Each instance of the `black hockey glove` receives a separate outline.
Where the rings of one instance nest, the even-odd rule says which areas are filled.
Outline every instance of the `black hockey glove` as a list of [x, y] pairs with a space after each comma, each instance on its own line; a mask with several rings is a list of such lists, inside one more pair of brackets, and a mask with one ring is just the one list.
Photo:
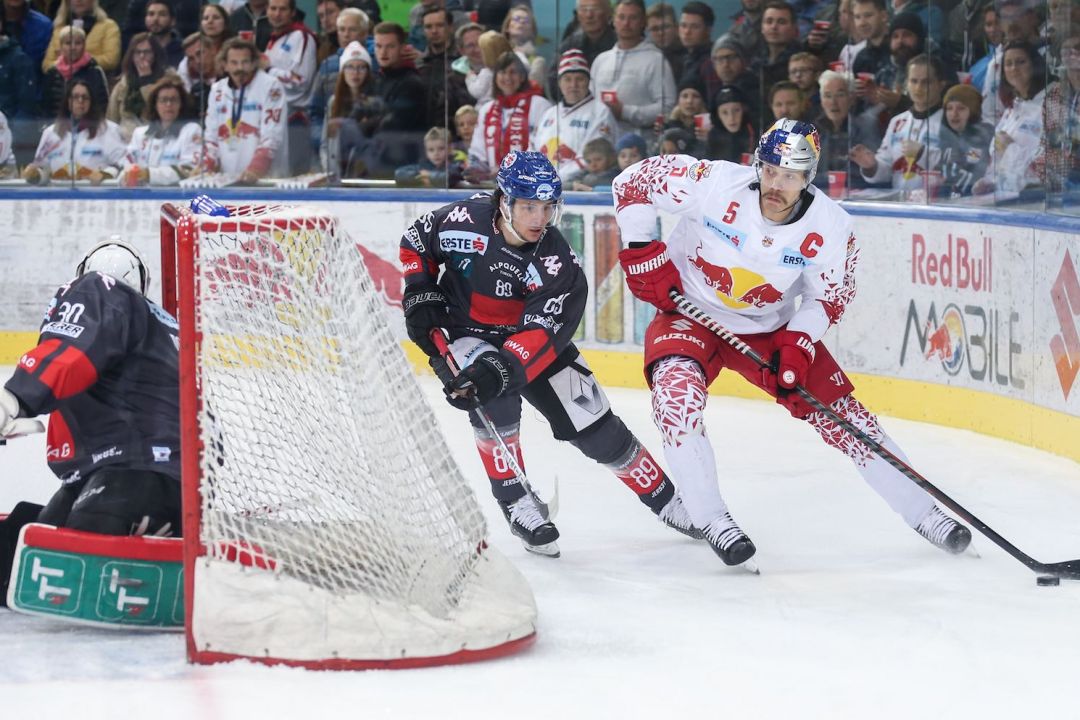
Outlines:
[[444, 390], [448, 389], [454, 380], [455, 376], [453, 372], [450, 368], [445, 358], [441, 356], [429, 357], [429, 364], [437, 377], [443, 385]]
[[458, 409], [469, 409], [484, 405], [506, 391], [510, 381], [510, 370], [498, 352], [490, 351], [480, 355], [466, 368], [444, 389], [449, 403]]
[[447, 308], [447, 298], [436, 285], [425, 284], [406, 289], [402, 302], [407, 330], [410, 339], [430, 357], [438, 357], [440, 353], [430, 338], [431, 329], [449, 327], [450, 319]]

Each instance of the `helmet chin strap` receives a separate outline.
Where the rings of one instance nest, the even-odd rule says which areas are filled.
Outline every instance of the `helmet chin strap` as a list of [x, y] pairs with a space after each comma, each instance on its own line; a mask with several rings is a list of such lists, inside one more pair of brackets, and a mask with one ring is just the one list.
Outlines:
[[525, 244], [531, 244], [534, 242], [538, 242], [543, 238], [546, 233], [546, 226], [536, 241], [530, 241], [521, 236], [518, 231], [514, 228], [513, 223], [510, 204], [508, 196], [503, 195], [499, 204], [500, 213], [504, 222], [504, 225], [508, 233], [518, 241]]

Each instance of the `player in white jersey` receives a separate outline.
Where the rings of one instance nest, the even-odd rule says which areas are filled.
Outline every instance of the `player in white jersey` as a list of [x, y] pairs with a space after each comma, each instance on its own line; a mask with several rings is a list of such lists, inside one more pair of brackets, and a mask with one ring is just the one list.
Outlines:
[[237, 177], [240, 182], [251, 183], [272, 174], [280, 175], [284, 169], [285, 92], [279, 81], [256, 67], [258, 51], [253, 42], [233, 37], [225, 43], [222, 50], [226, 75], [211, 87], [205, 122], [205, 169]]
[[[971, 531], [942, 512], [927, 493], [791, 391], [799, 384], [903, 460], [905, 456], [880, 426], [876, 418], [852, 396], [852, 384], [820, 340], [828, 328], [839, 321], [854, 295], [858, 248], [849, 214], [810, 184], [817, 169], [820, 145], [817, 130], [809, 123], [781, 118], [760, 138], [753, 167], [676, 155], [649, 158], [625, 169], [612, 185], [624, 248], [619, 255], [632, 294], [660, 308], [645, 336], [645, 372], [652, 391], [654, 421], [661, 432], [666, 457], [692, 520], [727, 565], [738, 565], [753, 556], [757, 548], [734, 521], [718, 489], [716, 458], [705, 433], [703, 413], [709, 386], [723, 368], [733, 369], [816, 429], [826, 443], [850, 456], [862, 476], [909, 525], [937, 546], [957, 554], [970, 544]], [[667, 293], [672, 287], [741, 338], [762, 357], [773, 358], [773, 370], [764, 371], [709, 330], [679, 314]], [[666, 243], [651, 239], [659, 209], [680, 216]]]

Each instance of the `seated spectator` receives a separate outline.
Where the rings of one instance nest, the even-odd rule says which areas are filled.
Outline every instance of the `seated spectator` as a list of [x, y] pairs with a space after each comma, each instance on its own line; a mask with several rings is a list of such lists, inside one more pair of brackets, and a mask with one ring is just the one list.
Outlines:
[[812, 27], [806, 34], [802, 44], [803, 50], [812, 54], [822, 61], [823, 67], [838, 62], [837, 68], [845, 69], [850, 67], [850, 63], [860, 48], [855, 47], [858, 43], [853, 37], [854, 29], [852, 21], [852, 0], [840, 0], [839, 2], [815, 3], [816, 8], [813, 12]]
[[647, 146], [645, 141], [641, 136], [634, 133], [628, 133], [620, 137], [615, 147], [617, 158], [618, 167], [620, 172], [630, 166], [644, 159], [647, 154]]
[[476, 107], [472, 105], [462, 105], [455, 113], [454, 117], [455, 139], [452, 145], [453, 153], [461, 152], [466, 160], [469, 145], [477, 124], [479, 115]]
[[349, 7], [337, 12], [335, 37], [342, 46], [322, 61], [319, 66], [313, 86], [312, 96], [308, 109], [311, 127], [312, 148], [319, 149], [324, 132], [324, 120], [329, 101], [334, 94], [340, 70], [340, 60], [346, 46], [357, 41], [366, 51], [369, 57], [369, 74], [374, 79], [377, 68], [370, 58], [373, 46], [370, 42], [370, 25], [368, 17], [364, 12], [355, 8]]
[[178, 73], [187, 91], [193, 100], [199, 117], [204, 117], [208, 102], [210, 88], [219, 78], [221, 73], [217, 59], [221, 49], [215, 50], [213, 40], [200, 33], [191, 33], [183, 42], [185, 57], [180, 66]]
[[173, 69], [177, 68], [184, 57], [181, 39], [175, 27], [175, 20], [171, 3], [167, 0], [149, 0], [146, 4], [144, 20], [146, 32], [150, 35], [155, 43], [161, 47], [165, 54], [168, 66]]
[[229, 19], [229, 28], [234, 35], [253, 41], [260, 52], [265, 49], [269, 40], [272, 30], [267, 13], [270, 0], [247, 0], [243, 5], [231, 12]]
[[[906, 69], [911, 58], [925, 52], [926, 43], [924, 26], [918, 16], [912, 13], [901, 13], [893, 18], [890, 24], [889, 41], [889, 61], [878, 67], [874, 75], [874, 86], [869, 92], [867, 99], [871, 104], [883, 106], [884, 110], [891, 115], [895, 115], [907, 109], [908, 98], [903, 91], [906, 86]], [[940, 79], [944, 82], [948, 79], [944, 76]]]
[[547, 65], [545, 57], [538, 53], [536, 48], [538, 33], [535, 17], [532, 8], [527, 4], [523, 3], [514, 5], [507, 14], [502, 25], [502, 33], [510, 42], [511, 47], [524, 61], [528, 70], [528, 78], [542, 87], [547, 71]]
[[229, 17], [223, 6], [209, 3], [203, 6], [201, 15], [199, 31], [208, 41], [214, 56], [218, 53], [226, 40], [234, 36], [234, 32], [229, 28]]
[[[427, 48], [427, 40], [423, 32], [423, 15], [426, 11], [434, 9], [450, 9], [448, 5], [453, 5], [451, 25], [456, 27], [469, 21], [469, 14], [463, 10], [461, 0], [453, 0], [449, 3], [445, 0], [421, 0], [413, 5], [409, 12], [408, 25], [405, 43], [409, 49], [407, 53], [411, 54], [412, 52], [423, 53]], [[407, 59], [412, 60], [416, 59], [407, 55]]]
[[[462, 76], [474, 104], [478, 99], [473, 93], [473, 86], [470, 81], [474, 83], [478, 74], [485, 69], [484, 65], [483, 54], [480, 48], [480, 37], [485, 31], [484, 27], [476, 23], [468, 23], [454, 31], [455, 46], [460, 55], [451, 64], [452, 71]], [[490, 81], [486, 87], [490, 93]]]
[[56, 62], [61, 50], [61, 32], [66, 26], [82, 30], [85, 49], [104, 72], [111, 73], [118, 69], [121, 57], [121, 42], [119, 26], [98, 6], [97, 0], [62, 0], [54, 22], [53, 33], [42, 64], [42, 70], [47, 73]]
[[404, 166], [395, 170], [395, 183], [401, 186], [435, 188], [453, 188], [458, 186], [462, 179], [462, 161], [451, 157], [449, 143], [449, 133], [444, 127], [433, 127], [424, 135], [425, 159], [417, 164]]
[[684, 128], [697, 135], [697, 131], [701, 130], [698, 140], [704, 140], [708, 132], [708, 127], [701, 128], [702, 121], [694, 118], [708, 113], [704, 88], [697, 76], [692, 74], [688, 79], [683, 80], [678, 87], [678, 92], [676, 105], [669, 114], [659, 130], [675, 127]]
[[126, 142], [130, 140], [136, 127], [141, 124], [151, 88], [167, 71], [167, 61], [162, 47], [154, 41], [149, 33], [140, 33], [133, 38], [121, 66], [122, 75], [110, 94], [106, 117], [120, 126], [122, 136]]
[[375, 92], [376, 83], [370, 56], [362, 43], [353, 40], [343, 51], [341, 58], [341, 70], [325, 111], [326, 120], [320, 145], [323, 168], [334, 178], [356, 178], [369, 176], [369, 168], [376, 166], [378, 160], [375, 136], [386, 110], [384, 101]]
[[807, 101], [809, 117], [815, 115], [821, 110], [818, 84], [818, 80], [824, 68], [821, 59], [808, 52], [800, 52], [792, 55], [788, 62], [788, 79], [799, 87]]
[[1016, 192], [1041, 184], [1041, 172], [1043, 141], [1043, 108], [1045, 96], [1046, 73], [1042, 56], [1034, 46], [1023, 42], [1010, 42], [1005, 45], [999, 91], [1001, 105], [1004, 109], [994, 131], [994, 139], [990, 149], [990, 163], [985, 176], [975, 184], [974, 193], [979, 194], [993, 191], [1004, 192]]
[[945, 83], [942, 77], [944, 71], [939, 60], [924, 54], [910, 60], [906, 68], [906, 89], [912, 107], [890, 119], [880, 147], [875, 153], [863, 144], [853, 145], [850, 158], [859, 166], [862, 178], [869, 183], [881, 184], [891, 179], [892, 188], [905, 190], [926, 189], [925, 171], [940, 166], [940, 144], [942, 117], [941, 101]]
[[469, 92], [476, 100], [476, 104], [480, 106], [494, 98], [494, 81], [495, 65], [504, 54], [512, 51], [509, 40], [498, 31], [488, 31], [481, 34], [478, 40], [483, 67], [474, 73], [470, 71], [466, 76], [466, 85]]
[[[970, 65], [970, 84], [980, 90], [985, 87], [989, 66], [1000, 50], [1004, 39], [1004, 33], [1001, 25], [998, 20], [998, 11], [993, 5], [989, 5], [984, 11], [982, 19], [983, 38], [981, 44], [973, 47], [981, 47], [985, 51]], [[964, 48], [972, 48], [972, 45], [965, 44]]]
[[878, 147], [880, 139], [875, 121], [864, 119], [851, 113], [855, 101], [854, 80], [850, 74], [825, 70], [818, 79], [822, 109], [813, 122], [818, 129], [821, 143], [819, 165], [813, 184], [823, 191], [830, 191], [829, 173], [845, 173], [843, 187], [850, 189], [860, 189], [869, 186], [849, 156], [852, 146], [860, 144], [870, 147]]
[[619, 125], [617, 133], [636, 132], [649, 140], [656, 138], [654, 127], [657, 116], [668, 114], [675, 105], [676, 87], [671, 68], [660, 51], [644, 38], [645, 10], [641, 0], [619, 0], [615, 5], [614, 17], [617, 39], [615, 47], [598, 55], [591, 67], [594, 93], [610, 108]]
[[863, 47], [855, 56], [850, 66], [853, 74], [857, 77], [868, 74], [872, 77], [889, 62], [890, 44], [889, 14], [886, 0], [854, 0], [852, 15], [853, 37], [862, 39]]
[[77, 78], [68, 83], [61, 110], [57, 115], [56, 121], [44, 129], [33, 161], [23, 168], [22, 179], [31, 184], [45, 184], [51, 181], [89, 180], [91, 184], [98, 185], [106, 178], [116, 178], [125, 153], [125, 146], [117, 125], [104, 118], [105, 105], [97, 100], [90, 85], [84, 80]]
[[801, 88], [791, 81], [781, 81], [774, 84], [769, 93], [769, 107], [774, 120], [785, 117], [794, 120], [809, 121], [811, 108], [807, 97]]
[[[166, 0], [169, 6], [169, 18], [168, 25], [178, 39], [200, 30], [203, 7], [207, 0]], [[122, 49], [125, 53], [132, 37], [138, 33], [151, 30], [147, 21], [148, 8], [151, 0], [129, 0], [122, 18], [109, 14], [122, 28]], [[115, 0], [99, 0], [99, 2], [115, 2]]]
[[392, 169], [407, 164], [419, 162], [423, 134], [426, 130], [426, 99], [423, 85], [411, 61], [406, 58], [405, 31], [399, 24], [385, 21], [374, 28], [376, 58], [379, 68], [377, 76], [376, 92], [385, 102], [385, 112], [379, 125], [381, 152], [380, 162], [376, 170], [379, 176], [392, 176]]
[[0, 112], [0, 179], [6, 179], [14, 177], [17, 172], [17, 168], [15, 156], [13, 148], [13, 136], [6, 117], [3, 112]]
[[541, 94], [540, 89], [529, 81], [526, 68], [519, 56], [511, 51], [504, 54], [495, 64], [494, 99], [479, 107], [479, 119], [470, 144], [468, 164], [470, 182], [489, 180], [497, 170], [504, 156], [512, 150], [527, 150], [537, 130], [540, 119], [552, 104]]
[[307, 112], [313, 93], [315, 79], [317, 39], [304, 23], [297, 20], [295, 0], [270, 0], [267, 11], [272, 30], [265, 52], [260, 61], [260, 67], [280, 82], [286, 93], [286, 118], [288, 174], [294, 176], [308, 172], [311, 166], [310, 123]]
[[[23, 52], [18, 43], [7, 34], [8, 27], [5, 23], [4, 16], [0, 12], [0, 110], [8, 119], [7, 130], [11, 132], [20, 149], [36, 141], [37, 126], [36, 119], [39, 74], [31, 59]], [[11, 151], [12, 145], [10, 141], [6, 148]]]
[[702, 81], [711, 63], [710, 55], [712, 48], [712, 32], [715, 19], [715, 14], [708, 4], [696, 0], [692, 0], [683, 6], [679, 19], [678, 30], [679, 43], [683, 49], [678, 61], [678, 72], [673, 64], [673, 71], [677, 82], [690, 81]]
[[264, 177], [283, 174], [286, 168], [282, 159], [285, 149], [285, 91], [278, 80], [258, 68], [259, 52], [254, 43], [240, 38], [232, 38], [223, 45], [221, 59], [226, 75], [211, 87], [211, 95], [215, 100], [208, 106], [205, 122], [205, 154], [203, 165], [207, 171], [220, 173], [243, 184], [252, 184]]
[[759, 78], [747, 69], [743, 46], [729, 35], [723, 35], [712, 46], [711, 65], [705, 74], [706, 92], [706, 102], [709, 107], [715, 107], [716, 96], [723, 88], [734, 87], [740, 91], [748, 106], [751, 120], [755, 127], [761, 127], [763, 102]]
[[75, 79], [86, 81], [94, 96], [94, 105], [101, 109], [103, 116], [108, 102], [108, 87], [105, 75], [102, 69], [86, 50], [85, 41], [85, 34], [81, 28], [66, 26], [58, 30], [60, 53], [53, 66], [46, 71], [42, 86], [41, 110], [48, 115], [54, 117], [63, 111], [68, 84]]
[[567, 36], [559, 47], [559, 58], [568, 50], [577, 49], [581, 51], [591, 66], [599, 54], [612, 48], [616, 41], [616, 36], [611, 24], [612, 8], [610, 0], [576, 0], [575, 12], [578, 28]]
[[121, 184], [129, 187], [145, 185], [163, 186], [174, 185], [197, 170], [202, 149], [202, 128], [194, 119], [193, 104], [180, 78], [175, 73], [169, 73], [150, 87], [144, 117], [148, 124], [138, 127], [128, 145], [120, 178]]
[[1046, 92], [1044, 107], [1044, 124], [1046, 171], [1046, 182], [1048, 189], [1054, 192], [1080, 189], [1080, 124], [1077, 117], [1080, 106], [1080, 23], [1073, 26], [1070, 36], [1063, 40], [1060, 51], [1062, 75], [1060, 80], [1051, 83]]
[[610, 143], [614, 138], [615, 120], [608, 108], [589, 92], [590, 70], [580, 50], [570, 50], [560, 58], [558, 81], [562, 100], [547, 110], [541, 118], [530, 148], [541, 152], [556, 166], [564, 183], [572, 181], [585, 173], [586, 165], [583, 153], [588, 142], [598, 137], [606, 138]]
[[921, 0], [892, 0], [892, 9], [894, 17], [903, 13], [911, 13], [919, 18], [923, 27], [927, 32], [927, 38], [932, 41], [934, 48], [945, 48], [945, 33], [948, 28], [943, 11], [936, 2], [928, 2]]
[[717, 95], [712, 113], [712, 126], [707, 135], [707, 146], [706, 157], [715, 160], [723, 160], [747, 165], [747, 157], [755, 148], [758, 141], [758, 135], [752, 123], [746, 98], [736, 86], [723, 88]]
[[943, 180], [937, 194], [947, 198], [956, 198], [971, 195], [974, 184], [984, 176], [989, 162], [989, 151], [993, 136], [993, 128], [980, 120], [982, 99], [980, 93], [970, 85], [958, 84], [949, 89], [944, 96], [944, 121], [941, 127], [941, 161], [937, 169], [941, 174]]
[[[843, 45], [838, 54], [837, 59], [839, 65], [835, 67], [830, 63], [830, 68], [842, 72], [853, 73], [854, 61], [857, 56], [866, 45], [868, 37], [869, 26], [865, 23], [861, 24], [855, 21], [855, 0], [840, 0], [838, 12], [840, 31], [839, 35], [843, 40]], [[810, 51], [818, 55], [828, 62], [828, 56], [815, 51], [811, 46]], [[836, 32], [836, 25], [831, 29]]]
[[427, 100], [426, 117], [426, 127], [444, 127], [460, 105], [472, 103], [472, 97], [467, 89], [464, 76], [451, 72], [451, 66], [457, 56], [454, 50], [451, 24], [452, 18], [451, 12], [444, 8], [427, 10], [422, 15], [422, 25], [427, 44], [427, 48], [420, 58], [419, 75], [424, 87]]
[[33, 63], [33, 81], [40, 80], [45, 55], [53, 30], [53, 22], [48, 16], [34, 9], [27, 0], [5, 0], [0, 17], [0, 23], [4, 28], [4, 34], [16, 42]]
[[586, 168], [586, 173], [570, 183], [570, 189], [577, 191], [589, 191], [610, 189], [611, 184], [619, 172], [615, 150], [608, 138], [596, 138], [586, 143], [583, 152]]
[[321, 65], [324, 60], [332, 55], [336, 55], [345, 46], [340, 44], [337, 35], [337, 19], [339, 14], [345, 7], [344, 0], [318, 0], [316, 7], [316, 13], [319, 23], [318, 41], [316, 55], [316, 66]]
[[684, 154], [699, 157], [698, 144], [693, 134], [681, 128], [670, 128], [661, 135], [658, 147], [658, 154], [662, 155], [675, 154]]

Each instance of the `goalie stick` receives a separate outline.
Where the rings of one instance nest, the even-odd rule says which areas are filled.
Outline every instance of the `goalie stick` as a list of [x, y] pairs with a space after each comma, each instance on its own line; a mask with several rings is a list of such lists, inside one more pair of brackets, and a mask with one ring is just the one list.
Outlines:
[[[1048, 563], [1040, 562], [1023, 552], [871, 437], [819, 400], [801, 385], [797, 385], [793, 390], [817, 411], [822, 413], [909, 479], [947, 507], [1011, 556], [1039, 575], [1049, 575], [1072, 580], [1080, 580], [1080, 559]], [[774, 367], [738, 337], [687, 299], [673, 288], [668, 295], [676, 305], [680, 313], [705, 327], [762, 368], [777, 371]]]
[[[486, 431], [494, 438], [505, 458], [508, 466], [521, 486], [532, 499], [545, 521], [554, 519], [558, 510], [558, 484], [556, 480], [552, 497], [549, 502], [542, 501], [528, 480], [524, 472], [518, 463], [516, 454], [509, 449], [495, 427], [493, 422], [484, 410], [478, 406], [474, 409]], [[444, 334], [441, 329], [436, 328], [431, 331], [430, 337], [455, 376], [461, 371], [451, 352]]]

